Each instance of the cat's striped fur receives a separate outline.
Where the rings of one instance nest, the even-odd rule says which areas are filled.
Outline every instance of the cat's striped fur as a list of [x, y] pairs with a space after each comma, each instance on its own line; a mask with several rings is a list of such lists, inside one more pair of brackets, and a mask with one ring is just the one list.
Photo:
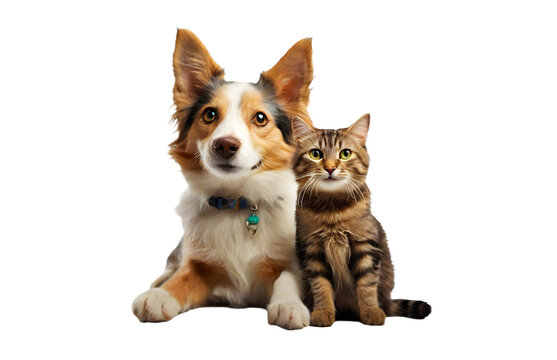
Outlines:
[[[383, 325], [386, 316], [402, 316], [419, 319], [425, 318], [432, 309], [426, 302], [409, 300], [391, 300], [391, 294], [394, 284], [394, 273], [384, 229], [370, 211], [370, 193], [365, 181], [369, 164], [369, 158], [365, 145], [369, 123], [369, 115], [365, 115], [349, 128], [336, 130], [323, 130], [313, 129], [300, 120], [293, 120], [294, 133], [298, 142], [294, 168], [299, 185], [296, 214], [297, 228], [297, 253], [302, 268], [306, 290], [306, 302], [311, 311], [310, 324], [317, 326], [330, 326], [338, 316], [357, 319], [366, 324]], [[346, 159], [342, 159], [341, 152], [348, 149], [351, 155]], [[309, 153], [316, 150], [322, 154], [317, 153]]]

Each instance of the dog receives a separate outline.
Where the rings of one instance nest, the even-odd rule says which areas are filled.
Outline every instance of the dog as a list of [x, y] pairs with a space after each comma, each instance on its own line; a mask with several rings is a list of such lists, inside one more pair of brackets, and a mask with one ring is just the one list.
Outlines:
[[183, 221], [184, 235], [167, 260], [166, 270], [148, 289], [133, 301], [132, 311], [142, 323], [166, 321], [187, 310], [202, 306], [223, 305], [234, 307], [267, 307], [269, 323], [288, 329], [299, 329], [309, 324], [309, 312], [301, 300], [302, 292], [301, 276], [295, 253], [295, 209], [297, 185], [291, 166], [295, 146], [292, 134], [292, 119], [297, 116], [311, 126], [307, 108], [313, 72], [311, 38], [299, 40], [270, 70], [262, 72], [257, 83], [228, 82], [224, 80], [224, 71], [213, 59], [201, 41], [190, 30], [178, 29], [173, 60], [175, 83], [173, 94], [178, 136], [170, 145], [170, 155], [179, 164], [189, 186], [176, 209]]

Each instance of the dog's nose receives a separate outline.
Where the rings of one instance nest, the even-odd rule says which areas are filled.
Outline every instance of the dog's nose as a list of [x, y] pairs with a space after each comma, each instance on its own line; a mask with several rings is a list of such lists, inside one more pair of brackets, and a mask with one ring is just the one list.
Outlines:
[[213, 141], [212, 148], [221, 156], [226, 159], [228, 159], [234, 155], [238, 150], [241, 144], [240, 140], [232, 136], [226, 136], [218, 138]]

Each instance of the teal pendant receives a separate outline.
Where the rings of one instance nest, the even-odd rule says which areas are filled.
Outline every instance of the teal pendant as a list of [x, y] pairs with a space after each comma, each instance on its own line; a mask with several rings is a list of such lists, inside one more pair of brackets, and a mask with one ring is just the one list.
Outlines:
[[246, 226], [250, 235], [254, 237], [256, 233], [258, 228], [259, 221], [259, 217], [255, 214], [251, 214], [246, 220]]
[[247, 218], [247, 222], [250, 224], [254, 225], [259, 223], [259, 217], [257, 215], [253, 214]]

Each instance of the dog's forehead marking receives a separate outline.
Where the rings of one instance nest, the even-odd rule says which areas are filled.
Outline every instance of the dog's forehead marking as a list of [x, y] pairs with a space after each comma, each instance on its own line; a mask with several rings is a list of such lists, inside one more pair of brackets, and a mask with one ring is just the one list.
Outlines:
[[228, 83], [223, 87], [224, 92], [228, 98], [231, 106], [230, 107], [232, 111], [239, 111], [241, 107], [242, 98], [245, 93], [249, 91], [252, 91], [256, 89], [254, 85], [249, 83], [238, 83], [234, 82], [232, 83]]
[[255, 87], [249, 83], [240, 83], [232, 82], [230, 83], [225, 83], [217, 94], [217, 97], [221, 96], [225, 98], [228, 105], [226, 109], [226, 113], [222, 114], [223, 118], [219, 125], [214, 131], [212, 136], [215, 138], [222, 136], [235, 136], [240, 139], [243, 143], [249, 143], [249, 138], [248, 129], [243, 119], [243, 115], [241, 109], [241, 105], [244, 93], [255, 90]]

